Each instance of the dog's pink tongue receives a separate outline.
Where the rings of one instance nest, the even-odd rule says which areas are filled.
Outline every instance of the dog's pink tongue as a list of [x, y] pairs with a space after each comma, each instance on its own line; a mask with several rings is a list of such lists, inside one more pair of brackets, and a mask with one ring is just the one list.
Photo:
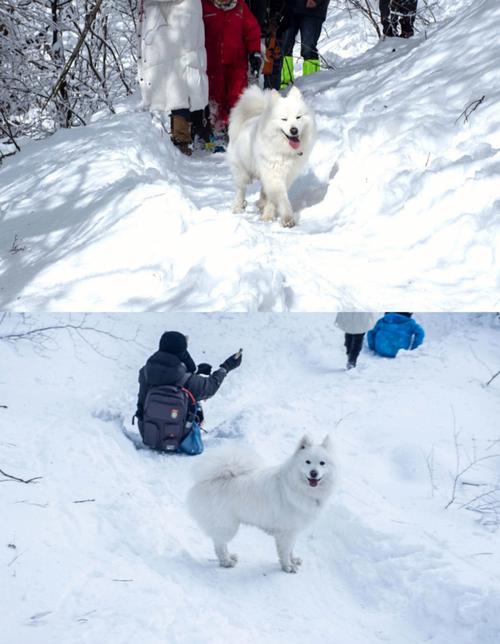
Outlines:
[[318, 485], [318, 480], [316, 479], [308, 479], [310, 486], [312, 486], [314, 487]]
[[293, 149], [298, 149], [298, 148], [300, 145], [300, 140], [297, 138], [289, 138], [289, 143]]

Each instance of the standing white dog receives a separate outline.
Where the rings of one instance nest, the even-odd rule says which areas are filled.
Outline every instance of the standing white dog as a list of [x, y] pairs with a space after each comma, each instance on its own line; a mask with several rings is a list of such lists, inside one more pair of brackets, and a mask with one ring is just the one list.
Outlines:
[[288, 197], [288, 189], [306, 162], [314, 144], [316, 132], [313, 114], [304, 101], [300, 90], [294, 85], [284, 98], [276, 90], [262, 90], [254, 84], [244, 92], [231, 113], [229, 125], [229, 143], [227, 154], [236, 187], [236, 196], [233, 206], [233, 212], [243, 212], [246, 206], [245, 196], [247, 187], [255, 178], [261, 182], [262, 189], [257, 205], [262, 214], [262, 220], [271, 221], [278, 215], [283, 226], [292, 227], [296, 223]]
[[188, 493], [188, 506], [192, 514], [203, 530], [212, 538], [216, 555], [222, 567], [234, 567], [237, 561], [237, 555], [228, 553], [227, 544], [236, 534], [241, 523], [256, 526], [275, 537], [280, 566], [286, 572], [296, 573], [302, 561], [293, 555], [293, 549], [298, 533], [314, 520], [329, 498], [334, 480], [334, 473], [329, 436], [320, 445], [314, 446], [308, 436], [304, 436], [293, 455], [279, 467], [262, 468], [257, 457], [246, 452], [221, 450], [210, 459], [206, 457], [195, 474], [197, 481]]

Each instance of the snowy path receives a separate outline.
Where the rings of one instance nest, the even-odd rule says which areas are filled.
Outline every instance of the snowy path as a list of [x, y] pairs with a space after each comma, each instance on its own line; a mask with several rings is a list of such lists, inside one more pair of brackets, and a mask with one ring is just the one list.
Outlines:
[[[456, 316], [418, 316], [428, 331], [426, 345], [391, 362], [362, 353], [358, 372], [343, 372], [342, 334], [334, 328], [331, 316], [205, 316], [176, 315], [175, 322], [188, 333], [197, 359], [214, 359], [213, 352], [200, 353], [211, 346], [224, 355], [244, 339], [245, 361], [240, 371], [230, 374], [219, 395], [206, 404], [209, 450], [228, 440], [245, 440], [271, 463], [281, 460], [307, 427], [317, 439], [328, 429], [334, 436], [340, 473], [339, 486], [327, 512], [300, 537], [297, 550], [305, 561], [299, 575], [286, 575], [279, 570], [272, 539], [255, 529], [242, 528], [231, 548], [240, 554], [240, 563], [232, 571], [218, 568], [209, 543], [188, 515], [183, 501], [197, 458], [165, 457], [136, 447], [121, 431], [121, 418], [132, 412], [136, 391], [136, 372], [148, 345], [153, 347], [167, 320], [127, 315], [111, 319], [92, 317], [87, 323], [132, 340], [125, 343], [91, 335], [92, 344], [111, 359], [101, 357], [83, 340], [57, 333], [41, 354], [30, 344], [17, 345], [16, 351], [0, 343], [0, 359], [10, 368], [2, 378], [2, 404], [1, 466], [4, 471], [22, 476], [43, 476], [37, 484], [2, 483], [0, 563], [5, 572], [0, 583], [3, 637], [26, 644], [62, 642], [73, 643], [218, 644], [222, 641], [302, 644], [306, 639], [323, 644], [422, 644], [497, 644], [500, 594], [498, 534], [475, 522], [475, 515], [459, 508], [465, 497], [445, 512], [455, 468], [452, 409], [465, 456], [471, 440], [480, 454], [498, 434], [499, 387], [483, 387], [500, 354], [497, 323]], [[469, 473], [473, 481], [495, 476], [494, 464]], [[23, 392], [7, 374], [24, 373]], [[425, 460], [433, 452], [432, 481]]]
[[[253, 204], [244, 216], [230, 213], [233, 190], [223, 155], [186, 159], [171, 148], [164, 133], [131, 100], [114, 116], [101, 119], [83, 129], [58, 133], [47, 141], [27, 143], [22, 152], [7, 162], [0, 175], [0, 308], [23, 310], [221, 310], [256, 311], [362, 309], [493, 310], [500, 304], [497, 249], [500, 245], [499, 191], [500, 138], [498, 49], [494, 35], [500, 31], [500, 6], [492, 0], [483, 0], [411, 41], [383, 41], [355, 58], [337, 62], [337, 69], [302, 80], [300, 85], [317, 112], [319, 135], [308, 169], [292, 187], [291, 201], [300, 215], [300, 224], [291, 231], [259, 222]], [[484, 94], [488, 96], [465, 124], [460, 115], [466, 106]], [[337, 43], [332, 15], [328, 38], [321, 45], [327, 56]]]

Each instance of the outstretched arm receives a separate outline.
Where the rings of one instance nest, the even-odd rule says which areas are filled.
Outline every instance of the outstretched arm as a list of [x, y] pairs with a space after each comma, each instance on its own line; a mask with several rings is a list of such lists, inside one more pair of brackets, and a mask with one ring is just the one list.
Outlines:
[[203, 376], [196, 374], [192, 375], [186, 383], [186, 387], [194, 396], [199, 401], [207, 399], [213, 396], [218, 390], [228, 372], [223, 368], [219, 368], [208, 377]]

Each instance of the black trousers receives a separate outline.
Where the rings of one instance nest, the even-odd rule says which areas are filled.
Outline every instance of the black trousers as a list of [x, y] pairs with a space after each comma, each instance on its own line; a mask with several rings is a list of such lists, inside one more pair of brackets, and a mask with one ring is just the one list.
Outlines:
[[[399, 35], [406, 37], [413, 35], [413, 28], [417, 7], [418, 0], [379, 0], [379, 8], [384, 35], [394, 36]], [[401, 34], [398, 33], [399, 25], [401, 28]]]
[[356, 334], [352, 334], [346, 333], [345, 336], [345, 342], [344, 342], [349, 362], [356, 364], [356, 361], [360, 353], [361, 349], [363, 345], [364, 333]]

